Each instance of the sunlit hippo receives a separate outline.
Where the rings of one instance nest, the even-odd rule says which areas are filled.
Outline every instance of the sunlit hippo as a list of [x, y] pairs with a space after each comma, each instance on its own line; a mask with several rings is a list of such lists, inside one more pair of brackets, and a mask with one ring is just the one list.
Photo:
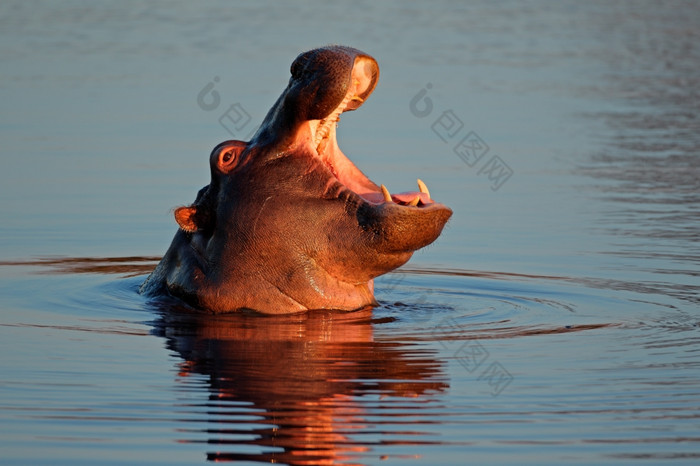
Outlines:
[[366, 177], [339, 149], [336, 139], [336, 126], [342, 112], [358, 109], [375, 88], [379, 75], [378, 63], [370, 56], [356, 49], [343, 46], [329, 46], [302, 53], [292, 63], [290, 81], [250, 142], [227, 140], [214, 148], [210, 156], [211, 183], [199, 192], [193, 204], [175, 209], [175, 218], [180, 227], [164, 257], [141, 287], [142, 292], [150, 294], [170, 294], [201, 310], [218, 313], [246, 310], [278, 314], [320, 309], [355, 310], [377, 304], [373, 294], [373, 279], [406, 263], [414, 252], [436, 240], [452, 213], [447, 206], [433, 201], [425, 184], [418, 179], [419, 191], [392, 194]]

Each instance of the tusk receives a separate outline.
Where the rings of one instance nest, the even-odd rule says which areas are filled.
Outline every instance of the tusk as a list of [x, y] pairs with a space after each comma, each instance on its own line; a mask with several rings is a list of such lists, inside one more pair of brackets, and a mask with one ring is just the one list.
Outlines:
[[393, 202], [393, 201], [389, 192], [386, 187], [382, 184], [381, 186], [381, 190], [384, 197], [384, 200], [387, 202]]
[[417, 195], [414, 199], [407, 204], [409, 206], [417, 206], [417, 205], [420, 200], [420, 196]]
[[430, 199], [430, 194], [426, 184], [420, 179], [417, 179], [417, 181], [419, 188], [420, 192], [423, 193], [427, 194]]

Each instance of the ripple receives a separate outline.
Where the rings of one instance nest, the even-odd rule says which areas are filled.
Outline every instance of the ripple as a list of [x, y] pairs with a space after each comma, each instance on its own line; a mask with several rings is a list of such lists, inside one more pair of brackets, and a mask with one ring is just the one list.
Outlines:
[[378, 298], [382, 304], [376, 313], [391, 315], [397, 323], [392, 326], [401, 329], [402, 338], [430, 341], [506, 338], [590, 330], [620, 324], [610, 321], [608, 317], [593, 320], [578, 309], [584, 295], [581, 291], [563, 286], [579, 280], [558, 276], [542, 276], [479, 271], [404, 268], [378, 279], [376, 286]]
[[[657, 311], [640, 315], [639, 303], [652, 295], [628, 282], [565, 276], [544, 276], [484, 271], [403, 268], [375, 280], [380, 307], [352, 312], [321, 311], [287, 316], [246, 315], [202, 316], [168, 301], [150, 303], [137, 294], [144, 267], [158, 260], [153, 257], [50, 258], [1, 264], [28, 273], [12, 280], [26, 291], [40, 287], [24, 305], [31, 309], [3, 322], [0, 329], [11, 331], [20, 349], [30, 334], [45, 333], [59, 350], [54, 360], [23, 369], [24, 377], [0, 381], [8, 403], [0, 404], [0, 413], [28, 425], [73, 426], [65, 429], [39, 428], [38, 442], [44, 445], [102, 446], [116, 441], [133, 446], [138, 436], [120, 433], [127, 428], [149, 433], [174, 432], [181, 448], [206, 449], [207, 460], [300, 464], [376, 462], [378, 450], [388, 459], [418, 458], [425, 449], [456, 452], [493, 446], [519, 449], [555, 447], [568, 451], [577, 443], [611, 447], [611, 455], [626, 455], [625, 445], [644, 444], [660, 450], [664, 444], [696, 445], [689, 423], [697, 421], [697, 380], [689, 374], [697, 372], [698, 318], [663, 303], [645, 303]], [[641, 419], [648, 423], [672, 420], [686, 429], [667, 436], [637, 435], [639, 443], [620, 435], [599, 436], [601, 422], [620, 430]], [[489, 392], [491, 381], [482, 371], [492, 367], [505, 369], [507, 391]], [[576, 435], [555, 428], [565, 419], [577, 418], [582, 432]], [[472, 364], [464, 356], [477, 349], [488, 360], [482, 365]], [[146, 356], [156, 346], [167, 350], [166, 360]], [[76, 352], [61, 355], [61, 348], [73, 346]]]

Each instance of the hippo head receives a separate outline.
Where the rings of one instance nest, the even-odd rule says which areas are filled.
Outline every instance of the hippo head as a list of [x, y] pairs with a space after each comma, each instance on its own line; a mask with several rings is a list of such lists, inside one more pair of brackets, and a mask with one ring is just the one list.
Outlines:
[[432, 200], [425, 184], [419, 180], [419, 191], [392, 194], [366, 177], [339, 149], [336, 139], [336, 126], [342, 112], [358, 109], [375, 88], [379, 74], [378, 65], [372, 57], [356, 49], [340, 46], [330, 46], [301, 53], [292, 64], [289, 83], [250, 142], [226, 141], [216, 146], [210, 156], [211, 183], [200, 191], [194, 204], [176, 209], [175, 216], [180, 228], [166, 254], [142, 287], [147, 292], [166, 291], [195, 307], [213, 312], [223, 312], [247, 309], [267, 313], [286, 313], [317, 309], [353, 310], [376, 304], [373, 294], [373, 278], [397, 268], [408, 260], [414, 251], [431, 243], [438, 237], [453, 211]]

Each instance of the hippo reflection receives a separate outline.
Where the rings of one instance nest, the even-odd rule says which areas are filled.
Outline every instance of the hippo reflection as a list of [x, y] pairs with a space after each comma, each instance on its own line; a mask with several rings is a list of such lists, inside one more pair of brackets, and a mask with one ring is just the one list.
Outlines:
[[289, 313], [315, 309], [355, 310], [376, 304], [373, 294], [373, 278], [392, 270], [408, 261], [414, 251], [431, 243], [438, 237], [452, 213], [446, 206], [433, 201], [425, 184], [419, 180], [419, 191], [390, 194], [387, 189], [372, 182], [343, 153], [336, 142], [336, 125], [342, 113], [357, 109], [375, 88], [379, 74], [378, 65], [372, 57], [356, 49], [340, 46], [332, 46], [301, 53], [292, 64], [289, 83], [250, 142], [226, 141], [217, 146], [210, 155], [211, 183], [200, 191], [192, 205], [176, 209], [175, 216], [180, 227], [163, 259], [142, 286], [142, 291], [150, 294], [169, 293], [195, 307], [217, 313], [246, 309], [267, 313]]
[[[372, 311], [364, 310], [351, 313], [324, 311], [286, 316], [252, 316], [241, 313], [217, 316], [199, 315], [166, 309], [156, 324], [156, 330], [167, 339], [167, 346], [183, 359], [178, 371], [183, 383], [199, 374], [206, 376], [211, 394], [206, 409], [211, 419], [203, 430], [214, 451], [208, 454], [209, 460], [254, 461], [288, 464], [336, 464], [371, 448], [366, 435], [352, 435], [366, 433], [368, 424], [379, 424], [370, 430], [402, 445], [410, 445], [422, 422], [433, 423], [434, 418], [419, 421], [421, 407], [432, 413], [428, 406], [434, 395], [448, 389], [441, 363], [435, 360], [433, 351], [392, 341], [374, 341]], [[411, 419], [399, 432], [390, 430], [389, 424], [403, 424], [396, 416], [396, 406], [402, 397], [411, 397]], [[361, 396], [383, 397], [384, 401], [369, 413], [366, 403], [356, 401]], [[382, 423], [377, 416], [388, 416]]]

